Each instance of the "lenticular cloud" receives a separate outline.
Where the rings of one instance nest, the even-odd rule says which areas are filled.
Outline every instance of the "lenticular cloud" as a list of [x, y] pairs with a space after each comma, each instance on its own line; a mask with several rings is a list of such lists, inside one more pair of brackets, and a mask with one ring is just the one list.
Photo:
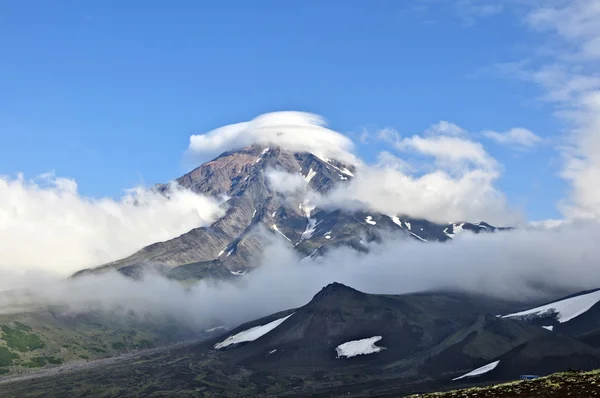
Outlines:
[[310, 152], [323, 158], [328, 157], [352, 163], [357, 163], [357, 159], [351, 153], [354, 146], [353, 142], [342, 134], [327, 128], [325, 121], [321, 116], [302, 112], [287, 111], [263, 114], [250, 121], [228, 125], [211, 131], [205, 134], [191, 136], [188, 154], [205, 160], [227, 150], [240, 149], [250, 144], [273, 145], [295, 152]]

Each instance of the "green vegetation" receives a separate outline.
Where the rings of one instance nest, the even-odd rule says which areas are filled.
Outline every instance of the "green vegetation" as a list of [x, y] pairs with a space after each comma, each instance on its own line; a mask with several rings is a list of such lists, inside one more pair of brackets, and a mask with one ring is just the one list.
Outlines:
[[18, 322], [19, 325], [14, 328], [4, 325], [0, 326], [2, 333], [2, 338], [6, 343], [8, 347], [22, 352], [26, 352], [38, 349], [44, 348], [45, 344], [36, 333], [27, 333], [22, 330], [23, 327], [29, 327]]
[[124, 343], [120, 342], [115, 342], [110, 346], [115, 350], [122, 350], [126, 347]]
[[11, 352], [8, 348], [1, 346], [0, 347], [0, 366], [10, 366], [13, 364], [13, 360], [18, 359], [20, 357], [16, 354]]
[[18, 330], [26, 332], [30, 332], [32, 329], [31, 327], [21, 322], [17, 321], [15, 321], [14, 324], [15, 324], [15, 328]]
[[57, 358], [53, 356], [41, 356], [39, 357], [30, 358], [32, 359], [30, 361], [23, 364], [24, 367], [33, 368], [43, 367], [44, 366], [48, 364], [48, 363], [57, 365], [63, 363], [63, 360], [61, 358]]
[[10, 372], [9, 369], [4, 368], [0, 368], [0, 375], [8, 374]]
[[136, 348], [141, 349], [147, 349], [155, 347], [153, 346], [155, 345], [151, 342], [147, 340], [140, 340], [135, 346]]
[[89, 350], [97, 353], [106, 353], [106, 350], [100, 348], [94, 347], [89, 347]]

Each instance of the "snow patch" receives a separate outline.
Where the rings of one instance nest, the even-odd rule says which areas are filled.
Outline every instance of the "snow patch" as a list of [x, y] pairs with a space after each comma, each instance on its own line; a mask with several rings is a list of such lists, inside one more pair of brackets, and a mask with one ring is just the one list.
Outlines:
[[230, 249], [232, 250], [229, 250], [226, 256], [227, 257], [229, 257], [232, 253], [234, 250], [234, 248]]
[[230, 271], [231, 274], [239, 276], [243, 275], [247, 272], [243, 270], [239, 270], [237, 271]]
[[402, 225], [402, 221], [396, 216], [388, 216], [392, 221], [395, 224], [401, 227], [403, 227]]
[[414, 233], [411, 230], [410, 234], [411, 232], [411, 235], [415, 237], [424, 242], [427, 242], [427, 240]]
[[223, 325], [224, 326], [219, 326], [204, 330], [204, 332], [209, 333], [219, 330], [223, 329], [227, 329], [227, 327]]
[[351, 171], [346, 168], [342, 168], [344, 169], [341, 169], [342, 173], [343, 173], [352, 177], [354, 177], [354, 175]]
[[317, 173], [315, 170], [314, 172], [312, 168], [310, 168], [309, 171], [306, 176], [303, 176], [303, 177], [308, 184]]
[[272, 228], [277, 232], [280, 234], [286, 239], [291, 242], [291, 240], [284, 234], [279, 230], [276, 224], [272, 224]]
[[559, 323], [565, 323], [585, 313], [600, 301], [600, 290], [597, 291], [569, 298], [521, 312], [505, 315], [502, 318], [517, 318], [540, 317], [548, 315], [556, 314], [556, 318]]
[[409, 230], [411, 230], [411, 223], [406, 221], [404, 221], [404, 223]]
[[218, 253], [217, 257], [219, 257], [224, 254], [224, 253], [227, 248], [226, 246], [225, 248]]
[[452, 379], [453, 380], [457, 380], [462, 379], [468, 377], [477, 376], [488, 372], [496, 368], [500, 361], [496, 361], [489, 364], [483, 366], [465, 374], [459, 377]]
[[374, 336], [369, 338], [358, 340], [350, 341], [337, 346], [336, 350], [338, 358], [349, 358], [360, 355], [366, 355], [379, 352], [385, 349], [385, 347], [380, 347], [375, 345], [375, 343], [381, 340], [383, 336]]
[[445, 228], [443, 232], [444, 232], [445, 235], [451, 238], [452, 238], [458, 233], [462, 232], [463, 230], [464, 223], [461, 223], [457, 225], [456, 223], [452, 223], [452, 233], [449, 233], [447, 232], [448, 228]]
[[219, 343], [215, 344], [214, 348], [218, 350], [219, 349], [235, 344], [246, 342], [253, 341], [263, 336], [270, 332], [276, 328], [286, 320], [293, 315], [293, 313], [283, 318], [281, 318], [261, 326], [257, 326], [247, 330], [228, 337], [228, 338], [223, 341]]
[[269, 354], [270, 355], [276, 352], [278, 350], [276, 349], [269, 351], [268, 355]]
[[550, 326], [542, 326], [543, 328], [549, 330], [549, 331], [553, 331], [553, 327], [552, 325]]
[[376, 221], [374, 221], [372, 220], [372, 216], [367, 216], [365, 220], [365, 222], [371, 225], [376, 225]]
[[348, 180], [348, 177], [346, 177], [340, 174], [338, 174], [340, 178], [340, 180]]
[[270, 150], [270, 147], [265, 148], [263, 151], [262, 151], [260, 156], [259, 156], [255, 162], [256, 163], [260, 162], [263, 158], [266, 153]]
[[325, 238], [329, 240], [330, 238], [331, 240], [331, 236], [329, 235], [325, 235]]

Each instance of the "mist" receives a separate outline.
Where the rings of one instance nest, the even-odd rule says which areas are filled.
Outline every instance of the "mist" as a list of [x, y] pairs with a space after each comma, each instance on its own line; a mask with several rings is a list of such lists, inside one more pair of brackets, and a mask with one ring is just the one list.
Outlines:
[[138, 314], [169, 315], [186, 325], [200, 329], [223, 325], [231, 326], [279, 311], [304, 305], [326, 284], [336, 281], [368, 293], [398, 294], [439, 289], [489, 295], [508, 300], [541, 300], [600, 286], [600, 269], [597, 264], [600, 253], [596, 238], [600, 232], [600, 225], [591, 223], [563, 224], [555, 228], [527, 229], [476, 235], [465, 231], [449, 243], [421, 243], [411, 239], [397, 238], [370, 245], [370, 252], [362, 255], [348, 248], [333, 249], [317, 261], [303, 261], [287, 242], [275, 236], [270, 236], [257, 269], [232, 282], [202, 281], [191, 287], [187, 287], [158, 275], [148, 274], [138, 282], [114, 272], [67, 280], [49, 276], [28, 281], [28, 287], [3, 293], [0, 314], [53, 305], [62, 306], [72, 312], [99, 310], [108, 312], [133, 311]]
[[172, 185], [168, 196], [143, 187], [136, 187], [125, 191], [120, 199], [86, 197], [79, 194], [76, 181], [46, 173], [33, 179], [25, 179], [21, 174], [16, 178], [0, 177], [0, 289], [14, 286], [18, 274], [27, 273], [27, 279], [41, 277], [37, 273], [57, 273], [65, 276], [80, 269], [116, 260], [132, 254], [146, 245], [173, 238], [194, 228], [209, 225], [224, 214], [225, 209], [215, 200]]

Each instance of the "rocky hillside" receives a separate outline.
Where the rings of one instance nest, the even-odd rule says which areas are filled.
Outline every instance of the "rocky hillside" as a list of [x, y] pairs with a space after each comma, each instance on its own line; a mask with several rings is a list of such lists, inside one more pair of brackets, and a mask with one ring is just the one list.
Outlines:
[[465, 389], [445, 392], [433, 393], [428, 393], [411, 395], [410, 398], [535, 398], [551, 398], [562, 397], [585, 398], [600, 397], [600, 371], [596, 370], [589, 372], [582, 372], [574, 371], [557, 373], [549, 376], [527, 381], [518, 381], [483, 387], [476, 387]]
[[[381, 240], [387, 233], [397, 234], [420, 241], [447, 241], [465, 229], [476, 233], [494, 231], [495, 227], [483, 222], [476, 224], [461, 222], [442, 225], [401, 215], [385, 215], [366, 211], [354, 212], [341, 209], [321, 209], [311, 205], [304, 195], [283, 195], [269, 183], [268, 172], [274, 170], [301, 176], [305, 184], [304, 192], [311, 190], [320, 194], [325, 194], [339, 185], [349, 183], [358, 172], [354, 166], [331, 159], [322, 159], [310, 153], [292, 153], [279, 148], [254, 145], [237, 151], [227, 152], [175, 180], [182, 186], [198, 193], [225, 199], [226, 215], [208, 227], [197, 228], [171, 240], [150, 245], [126, 258], [90, 269], [80, 271], [77, 275], [113, 269], [134, 277], [140, 270], [152, 267], [176, 279], [196, 279], [210, 276], [224, 278], [242, 274], [256, 265], [256, 259], [262, 249], [260, 233], [261, 228], [273, 234], [298, 251], [301, 256], [313, 258], [323, 254], [328, 248], [344, 245], [360, 251], [368, 250], [367, 243]], [[159, 184], [158, 189], [168, 195], [169, 186]]]
[[166, 394], [181, 396], [230, 396], [241, 397], [270, 396], [347, 396], [354, 397], [377, 396], [404, 396], [412, 393], [455, 389], [517, 379], [522, 374], [544, 375], [574, 367], [586, 370], [600, 367], [600, 351], [581, 341], [523, 321], [492, 315], [499, 313], [513, 313], [524, 304], [459, 293], [433, 292], [399, 295], [376, 295], [364, 293], [338, 283], [325, 286], [304, 306], [277, 313], [242, 325], [207, 341], [152, 354], [146, 357], [113, 362], [109, 365], [77, 369], [68, 368], [51, 376], [0, 383], [0, 387], [6, 396], [99, 396], [160, 396]]

